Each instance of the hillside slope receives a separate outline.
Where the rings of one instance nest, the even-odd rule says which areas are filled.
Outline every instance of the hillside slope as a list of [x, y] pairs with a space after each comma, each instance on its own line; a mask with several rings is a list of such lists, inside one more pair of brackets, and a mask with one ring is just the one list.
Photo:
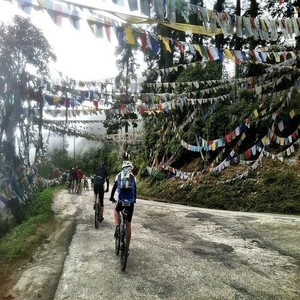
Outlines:
[[[244, 173], [250, 166], [244, 165], [236, 165], [224, 170], [220, 173], [210, 172], [199, 174], [191, 179], [183, 180], [175, 177], [161, 180], [150, 177], [140, 182], [138, 194], [142, 197], [167, 202], [171, 202], [214, 209], [219, 209], [241, 211], [278, 213], [287, 214], [300, 214], [300, 164], [296, 157], [289, 163], [277, 160], [275, 161], [269, 158], [263, 158], [257, 169], [249, 171], [248, 176], [239, 179], [239, 175]], [[184, 167], [185, 171], [193, 170], [197, 160]]]

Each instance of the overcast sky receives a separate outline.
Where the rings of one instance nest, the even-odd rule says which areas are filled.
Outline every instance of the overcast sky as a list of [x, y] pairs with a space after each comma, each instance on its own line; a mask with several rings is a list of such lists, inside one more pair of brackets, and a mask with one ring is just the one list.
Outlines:
[[[114, 33], [112, 33], [112, 42], [108, 41], [104, 32], [104, 38], [96, 38], [93, 34], [86, 21], [82, 21], [80, 25], [80, 30], [77, 30], [72, 26], [67, 18], [63, 18], [63, 23], [61, 27], [57, 26], [52, 20], [48, 13], [44, 11], [31, 9], [31, 15], [28, 15], [22, 11], [14, 0], [12, 2], [0, 0], [0, 20], [7, 22], [11, 21], [14, 14], [20, 14], [24, 16], [30, 16], [34, 24], [43, 30], [45, 36], [51, 44], [58, 59], [53, 69], [61, 72], [73, 79], [85, 81], [95, 81], [107, 78], [111, 78], [116, 76], [118, 72], [115, 62], [116, 58], [114, 54], [117, 41]], [[112, 4], [112, 0], [65, 0], [66, 2], [83, 3], [92, 7], [105, 8], [130, 13], [128, 6], [128, 1], [124, 0], [125, 8]], [[215, 1], [203, 1], [207, 8], [212, 8]], [[141, 51], [139, 58], [139, 62], [145, 69], [145, 64], [142, 63], [143, 55]], [[131, 13], [139, 15], [139, 10]]]
[[[112, 42], [108, 42], [107, 38], [96, 38], [92, 33], [86, 22], [81, 22], [79, 31], [73, 28], [68, 19], [64, 18], [62, 27], [57, 26], [46, 12], [31, 10], [31, 16], [32, 23], [43, 30], [45, 36], [53, 48], [58, 58], [55, 69], [62, 72], [68, 76], [74, 79], [86, 81], [99, 80], [106, 78], [114, 77], [117, 73], [115, 62], [115, 57], [114, 53], [117, 42], [113, 33], [112, 36]], [[0, 1], [0, 19], [5, 22], [10, 22], [15, 14], [20, 14], [24, 16], [28, 16], [18, 8], [17, 4], [6, 1]]]

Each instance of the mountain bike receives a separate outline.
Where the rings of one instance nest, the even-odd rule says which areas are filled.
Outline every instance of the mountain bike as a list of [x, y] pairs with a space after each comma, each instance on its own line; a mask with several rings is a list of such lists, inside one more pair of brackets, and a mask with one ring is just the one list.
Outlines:
[[121, 270], [125, 271], [127, 263], [128, 254], [129, 246], [129, 239], [127, 225], [126, 227], [127, 221], [128, 209], [130, 205], [126, 203], [122, 202], [122, 206], [124, 206], [124, 207], [119, 213], [120, 218], [119, 221], [119, 232], [120, 233], [115, 236], [115, 251], [116, 255], [120, 254], [120, 258]]
[[89, 191], [89, 185], [87, 180], [84, 180], [84, 184], [83, 187], [84, 191]]

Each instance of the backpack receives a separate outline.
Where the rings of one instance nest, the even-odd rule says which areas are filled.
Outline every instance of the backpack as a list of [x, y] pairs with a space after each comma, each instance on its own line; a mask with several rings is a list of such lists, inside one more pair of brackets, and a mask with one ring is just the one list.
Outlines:
[[94, 180], [94, 185], [101, 186], [103, 186], [107, 177], [108, 177], [108, 175], [106, 171], [107, 170], [101, 169], [103, 168], [99, 168], [95, 171]]
[[95, 185], [99, 186], [104, 185], [105, 180], [102, 176], [96, 175], [94, 177], [94, 185]]
[[119, 174], [118, 177], [118, 187], [121, 189], [131, 189], [133, 187], [134, 183], [134, 178], [133, 174], [130, 174], [129, 178], [127, 177], [121, 178], [121, 174]]

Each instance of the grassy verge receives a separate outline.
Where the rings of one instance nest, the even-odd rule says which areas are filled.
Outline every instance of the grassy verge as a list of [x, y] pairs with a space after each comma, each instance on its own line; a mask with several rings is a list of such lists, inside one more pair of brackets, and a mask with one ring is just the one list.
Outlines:
[[[54, 220], [54, 214], [51, 208], [55, 192], [61, 188], [57, 187], [55, 188], [48, 188], [43, 191], [34, 198], [30, 204], [26, 213], [27, 217], [25, 222], [15, 228], [0, 240], [0, 267], [8, 264], [12, 264], [18, 261], [26, 258], [31, 255], [33, 250], [37, 247], [42, 240], [48, 236], [49, 232], [48, 228]], [[4, 275], [3, 274], [0, 270], [0, 275]], [[1, 271], [5, 268], [0, 268]]]

